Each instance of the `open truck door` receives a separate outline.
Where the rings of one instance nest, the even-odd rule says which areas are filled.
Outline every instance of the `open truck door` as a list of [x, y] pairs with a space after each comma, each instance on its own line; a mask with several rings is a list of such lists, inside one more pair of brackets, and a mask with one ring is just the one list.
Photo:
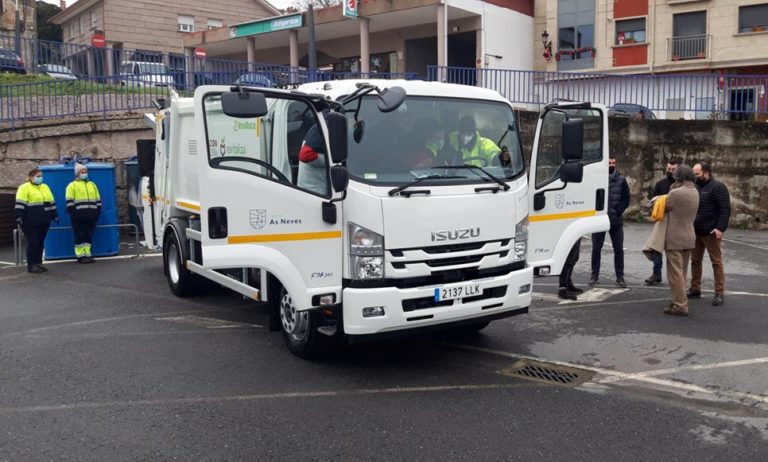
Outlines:
[[610, 224], [607, 214], [608, 160], [609, 155], [607, 110], [604, 106], [587, 103], [557, 103], [546, 106], [539, 118], [533, 145], [529, 175], [529, 236], [528, 262], [537, 276], [559, 275], [572, 246], [583, 236], [609, 230]]
[[[333, 117], [323, 119], [309, 98], [285, 92], [232, 91], [224, 87], [208, 87], [195, 93], [195, 103], [198, 143], [203, 145], [199, 171], [200, 204], [190, 204], [199, 208], [201, 220], [202, 267], [206, 269], [249, 268], [261, 270], [260, 298], [265, 301], [264, 291], [278, 287], [279, 293], [266, 293], [270, 301], [283, 304], [279, 296], [290, 302], [292, 313], [282, 317], [283, 324], [298, 322], [295, 313], [340, 301], [342, 274], [342, 221], [340, 206], [337, 217], [336, 204], [347, 185], [335, 175], [342, 167], [332, 166], [344, 159], [332, 158], [327, 135]], [[267, 284], [266, 273], [273, 275], [282, 287]], [[346, 143], [346, 132], [335, 135]], [[344, 128], [347, 121], [340, 115]]]

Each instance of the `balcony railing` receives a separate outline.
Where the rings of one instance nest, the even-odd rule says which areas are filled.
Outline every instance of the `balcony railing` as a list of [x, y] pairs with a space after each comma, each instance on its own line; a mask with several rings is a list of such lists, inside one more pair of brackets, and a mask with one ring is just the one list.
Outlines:
[[669, 61], [680, 61], [687, 60], [706, 59], [710, 56], [711, 40], [711, 35], [692, 35], [690, 36], [673, 37], [667, 39], [667, 55]]

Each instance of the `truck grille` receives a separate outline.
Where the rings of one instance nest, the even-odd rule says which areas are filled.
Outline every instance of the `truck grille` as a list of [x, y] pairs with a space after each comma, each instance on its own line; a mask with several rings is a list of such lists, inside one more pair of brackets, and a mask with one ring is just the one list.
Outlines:
[[505, 239], [501, 240], [433, 246], [415, 249], [392, 249], [387, 251], [386, 261], [394, 278], [434, 275], [438, 271], [459, 269], [461, 270], [484, 269], [503, 266], [513, 262], [513, 258], [510, 254], [512, 239]]

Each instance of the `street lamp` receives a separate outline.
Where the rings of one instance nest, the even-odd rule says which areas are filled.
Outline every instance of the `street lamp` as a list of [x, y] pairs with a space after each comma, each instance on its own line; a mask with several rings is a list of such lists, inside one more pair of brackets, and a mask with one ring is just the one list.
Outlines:
[[15, 51], [18, 56], [21, 56], [21, 40], [20, 33], [21, 35], [20, 26], [19, 3], [20, 1], [16, 0], [15, 3]]
[[552, 55], [551, 45], [551, 41], [549, 41], [549, 33], [545, 30], [541, 35], [541, 40], [544, 47], [544, 51], [543, 56], [548, 62], [551, 59]]

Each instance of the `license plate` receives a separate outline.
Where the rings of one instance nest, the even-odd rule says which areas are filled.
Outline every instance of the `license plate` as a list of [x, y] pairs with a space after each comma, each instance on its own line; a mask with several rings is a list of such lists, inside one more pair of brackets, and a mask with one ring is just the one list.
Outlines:
[[434, 297], [436, 302], [442, 301], [453, 300], [480, 295], [482, 292], [478, 283], [469, 284], [458, 286], [446, 287], [434, 289]]

